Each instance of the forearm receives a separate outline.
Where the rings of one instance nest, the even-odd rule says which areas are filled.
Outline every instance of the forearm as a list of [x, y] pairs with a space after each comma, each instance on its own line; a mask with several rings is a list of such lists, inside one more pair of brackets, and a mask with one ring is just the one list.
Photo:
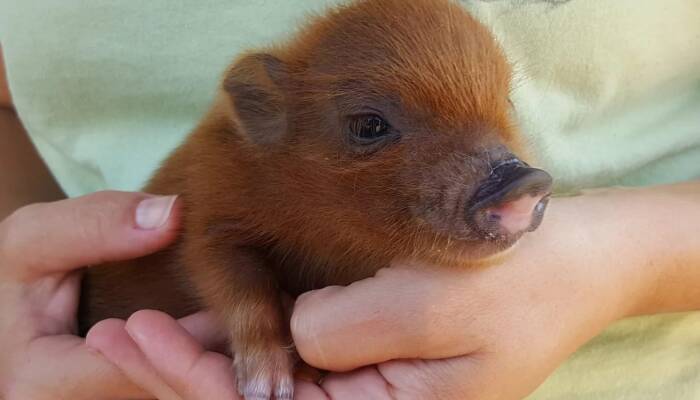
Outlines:
[[19, 207], [30, 203], [57, 200], [65, 196], [34, 147], [20, 121], [12, 109], [0, 107], [0, 160], [0, 220]]
[[652, 187], [643, 190], [643, 201], [649, 220], [645, 237], [648, 248], [643, 251], [648, 256], [648, 264], [639, 266], [647, 269], [650, 282], [649, 291], [640, 296], [641, 300], [638, 307], [632, 312], [636, 314], [652, 314], [656, 313], [700, 310], [700, 180], [681, 184]]
[[580, 222], [590, 225], [588, 233], [592, 239], [582, 259], [601, 264], [587, 268], [595, 268], [603, 279], [609, 278], [620, 295], [619, 303], [622, 316], [630, 316], [682, 311], [700, 310], [700, 180], [678, 184], [656, 186], [634, 189], [612, 189], [588, 193], [572, 201], [577, 202], [587, 202], [587, 211]]
[[0, 46], [0, 145], [0, 188], [0, 221], [17, 208], [30, 203], [57, 200], [65, 196], [34, 147], [14, 110], [5, 69], [2, 49]]
[[4, 58], [1, 45], [0, 48], [0, 108], [12, 108], [12, 102], [10, 94], [9, 87], [6, 76]]

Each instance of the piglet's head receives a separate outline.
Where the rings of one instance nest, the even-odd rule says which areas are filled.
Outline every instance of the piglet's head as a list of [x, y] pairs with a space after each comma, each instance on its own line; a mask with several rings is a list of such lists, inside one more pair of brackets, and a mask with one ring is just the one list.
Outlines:
[[447, 262], [484, 258], [509, 247], [524, 234], [537, 228], [543, 217], [553, 181], [548, 173], [529, 165], [512, 117], [512, 107], [509, 101], [510, 66], [490, 33], [457, 4], [446, 0], [365, 0], [335, 10], [306, 28], [287, 46], [245, 56], [231, 68], [223, 87], [230, 98], [240, 132], [258, 155], [260, 180], [277, 186], [284, 198], [269, 194], [258, 201], [268, 209], [277, 209], [276, 223], [268, 226], [285, 231], [278, 236], [290, 238], [298, 245], [323, 241], [326, 247], [369, 253], [376, 250], [397, 257], [431, 258]]

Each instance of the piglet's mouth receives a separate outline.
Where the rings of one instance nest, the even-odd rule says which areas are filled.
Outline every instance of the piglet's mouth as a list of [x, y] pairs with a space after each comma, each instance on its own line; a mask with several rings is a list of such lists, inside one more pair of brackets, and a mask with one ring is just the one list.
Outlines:
[[552, 178], [546, 171], [531, 167], [517, 158], [511, 158], [498, 163], [494, 166], [490, 175], [482, 184], [467, 206], [465, 212], [466, 221], [483, 239], [513, 242], [525, 233], [536, 230], [541, 223], [551, 194]]

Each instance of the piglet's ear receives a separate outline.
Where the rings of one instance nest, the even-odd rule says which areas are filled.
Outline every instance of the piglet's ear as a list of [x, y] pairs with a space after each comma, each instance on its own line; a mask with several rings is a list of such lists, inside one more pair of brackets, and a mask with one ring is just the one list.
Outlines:
[[279, 59], [269, 54], [261, 53], [247, 55], [237, 61], [229, 70], [224, 80], [223, 86], [230, 96], [244, 134], [257, 144], [266, 144], [275, 142], [285, 133], [287, 124], [286, 109], [284, 87], [288, 81], [288, 73], [287, 66]]

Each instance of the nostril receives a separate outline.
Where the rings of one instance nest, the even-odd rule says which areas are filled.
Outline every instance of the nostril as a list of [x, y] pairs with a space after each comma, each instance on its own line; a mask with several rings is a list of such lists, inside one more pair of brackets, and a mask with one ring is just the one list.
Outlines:
[[491, 221], [490, 225], [497, 224], [494, 228], [498, 228], [499, 232], [508, 235], [516, 235], [520, 233], [535, 230], [541, 221], [541, 217], [546, 207], [545, 195], [525, 195], [520, 198], [494, 206], [485, 210], [486, 218]]
[[477, 191], [467, 209], [467, 221], [488, 238], [515, 237], [527, 231], [533, 231], [539, 226], [546, 208], [551, 190], [552, 180], [551, 176], [545, 171], [531, 167], [517, 159], [507, 159], [494, 165], [490, 175]]

